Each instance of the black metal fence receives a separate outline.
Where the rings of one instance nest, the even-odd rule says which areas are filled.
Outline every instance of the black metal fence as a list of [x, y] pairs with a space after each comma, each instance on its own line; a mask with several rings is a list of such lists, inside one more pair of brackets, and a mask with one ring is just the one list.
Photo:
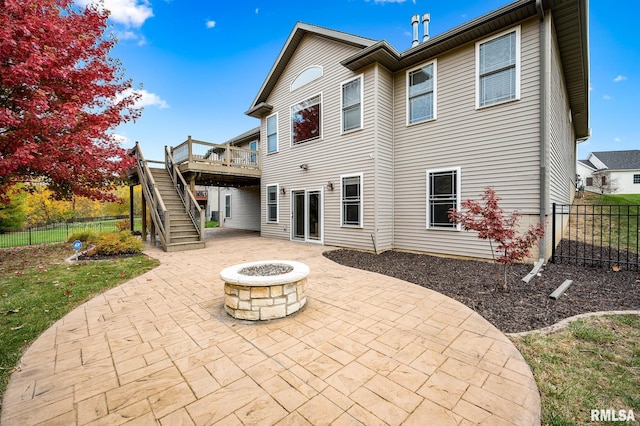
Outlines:
[[563, 205], [553, 203], [553, 219], [552, 228], [553, 240], [552, 262], [557, 263], [568, 263], [609, 268], [618, 267], [625, 270], [640, 270], [639, 248], [640, 244], [640, 215], [640, 206], [636, 205]]
[[116, 221], [124, 219], [128, 219], [128, 216], [113, 216], [115, 217], [91, 218], [87, 218], [64, 222], [47, 224], [43, 226], [33, 227], [11, 232], [0, 233], [0, 248], [4, 248], [49, 243], [63, 242], [67, 240], [72, 233], [80, 231], [89, 230], [98, 232], [105, 231], [112, 231], [116, 229]]

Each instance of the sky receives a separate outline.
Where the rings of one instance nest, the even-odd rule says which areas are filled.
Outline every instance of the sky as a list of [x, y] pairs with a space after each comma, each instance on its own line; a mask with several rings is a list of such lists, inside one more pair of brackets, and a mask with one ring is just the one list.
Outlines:
[[[177, 146], [191, 136], [195, 139], [216, 143], [222, 143], [259, 125], [259, 120], [245, 115], [279, 54], [296, 22], [303, 22], [378, 40], [384, 39], [401, 52], [411, 47], [411, 15], [431, 13], [430, 33], [432, 37], [507, 4], [510, 0], [460, 0], [438, 1], [414, 0], [329, 0], [304, 2], [272, 0], [209, 1], [175, 0], [104, 0], [104, 7], [111, 11], [109, 30], [120, 40], [110, 54], [121, 61], [126, 75], [142, 95], [140, 104], [144, 109], [140, 119], [114, 129], [126, 148], [139, 141], [146, 159], [163, 159], [163, 146]], [[640, 149], [640, 43], [635, 32], [640, 14], [640, 0], [623, 0], [614, 6], [602, 0], [590, 0], [590, 115], [591, 139], [578, 145], [578, 159], [586, 159], [590, 152], [617, 150]], [[82, 7], [93, 0], [75, 0]]]

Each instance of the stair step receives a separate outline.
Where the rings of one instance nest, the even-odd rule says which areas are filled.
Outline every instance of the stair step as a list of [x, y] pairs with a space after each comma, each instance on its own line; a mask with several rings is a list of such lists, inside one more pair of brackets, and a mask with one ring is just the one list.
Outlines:
[[189, 242], [175, 243], [167, 244], [166, 251], [170, 252], [201, 249], [206, 247], [205, 242], [203, 241], [196, 242]]

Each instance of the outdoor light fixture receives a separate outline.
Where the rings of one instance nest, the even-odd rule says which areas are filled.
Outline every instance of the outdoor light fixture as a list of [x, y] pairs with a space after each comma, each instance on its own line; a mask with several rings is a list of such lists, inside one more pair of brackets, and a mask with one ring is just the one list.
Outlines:
[[285, 195], [286, 193], [286, 189], [283, 187], [281, 187], [280, 190], [281, 195]]
[[306, 171], [307, 169], [308, 171], [308, 166], [305, 162], [304, 164], [301, 164], [300, 167], [301, 169]]
[[327, 184], [327, 188], [329, 191], [333, 191], [334, 187], [333, 183], [330, 181], [329, 180]]

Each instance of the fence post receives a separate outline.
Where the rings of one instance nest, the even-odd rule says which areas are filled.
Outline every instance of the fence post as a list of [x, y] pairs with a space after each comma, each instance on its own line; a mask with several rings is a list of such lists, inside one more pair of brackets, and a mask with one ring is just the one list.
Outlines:
[[552, 250], [551, 263], [555, 263], [556, 241], [556, 204], [555, 201], [552, 205]]

